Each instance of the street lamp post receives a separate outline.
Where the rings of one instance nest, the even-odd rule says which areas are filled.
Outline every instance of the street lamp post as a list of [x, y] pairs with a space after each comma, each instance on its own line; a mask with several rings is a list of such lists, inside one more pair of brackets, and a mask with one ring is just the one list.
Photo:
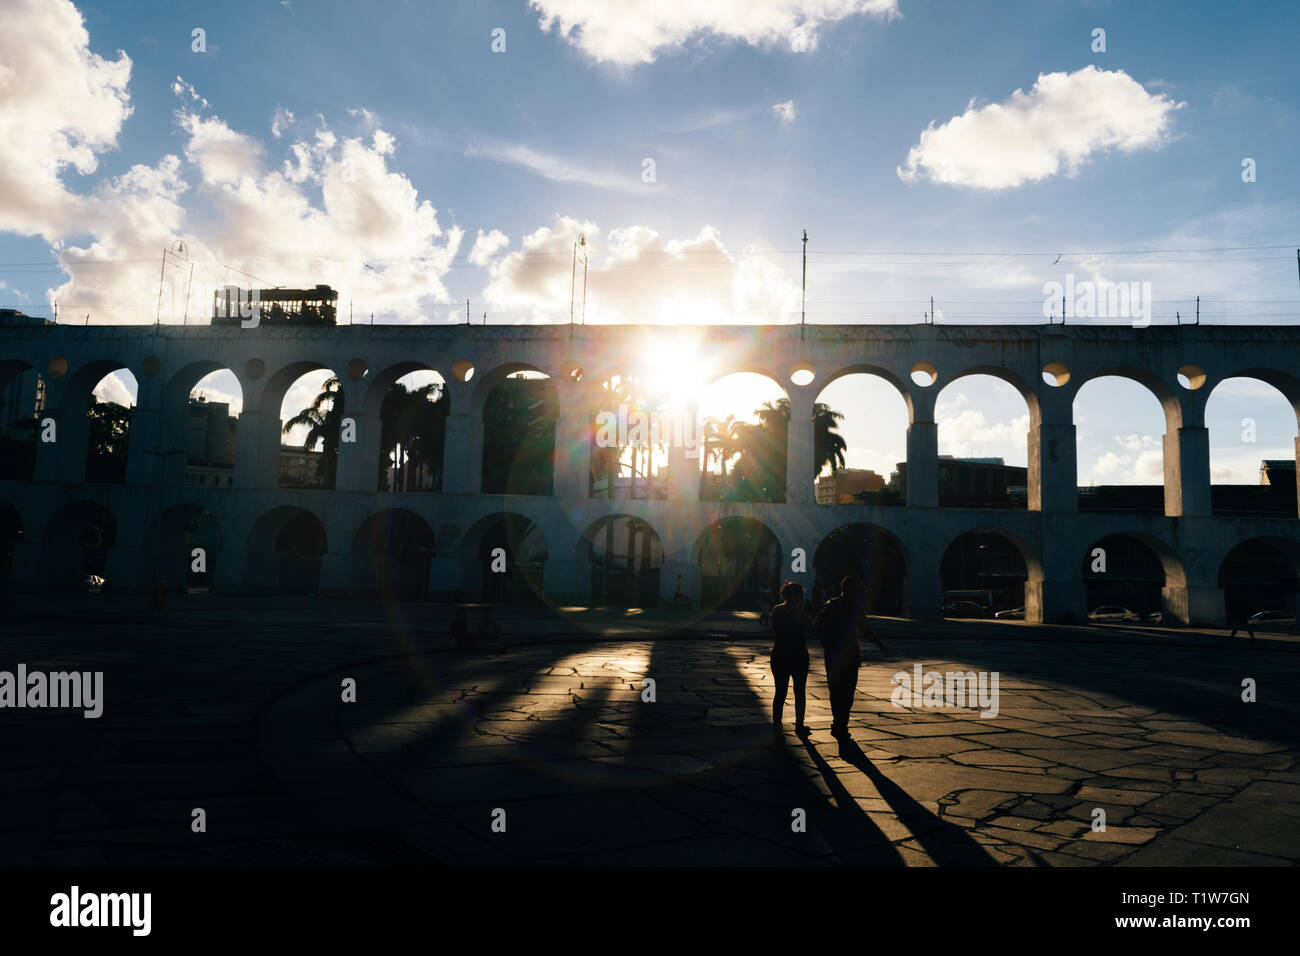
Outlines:
[[158, 610], [160, 602], [158, 596], [159, 571], [158, 562], [162, 544], [162, 530], [161, 525], [163, 512], [162, 503], [163, 475], [165, 471], [165, 459], [174, 455], [187, 454], [187, 450], [174, 447], [166, 450], [159, 448], [147, 450], [147, 454], [161, 456], [163, 461], [156, 470], [155, 493], [155, 532], [151, 558], [150, 605], [151, 612]]

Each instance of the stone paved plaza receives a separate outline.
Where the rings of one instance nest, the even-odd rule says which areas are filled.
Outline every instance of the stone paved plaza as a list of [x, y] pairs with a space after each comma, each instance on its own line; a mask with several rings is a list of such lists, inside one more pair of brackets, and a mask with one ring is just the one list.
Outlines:
[[[453, 650], [446, 634], [449, 608], [429, 605], [386, 610], [376, 603], [304, 601], [270, 606], [191, 597], [151, 616], [125, 600], [82, 596], [52, 608], [28, 599], [9, 617], [0, 647], [0, 668], [103, 670], [104, 717], [32, 709], [0, 711], [0, 864], [232, 864], [996, 865], [1293, 865], [1300, 860], [1300, 646], [1293, 637], [1261, 634], [1254, 646], [1218, 631], [1042, 627], [1004, 622], [878, 622], [891, 655], [866, 648], [848, 747], [833, 740], [819, 650], [808, 685], [810, 739], [795, 737], [789, 700], [784, 745], [771, 745], [767, 640], [749, 614], [705, 619], [592, 611], [502, 613], [504, 639], [472, 650]], [[983, 719], [975, 708], [899, 708], [891, 703], [891, 675], [919, 663], [925, 670], [998, 672], [999, 714]], [[194, 807], [207, 811], [207, 833], [189, 830]], [[356, 680], [357, 703], [341, 702], [343, 678]], [[1257, 703], [1240, 699], [1244, 678], [1257, 681]], [[491, 831], [495, 808], [505, 810], [506, 833]], [[806, 833], [791, 830], [794, 810], [806, 811]], [[641, 700], [645, 677], [655, 680], [655, 702]], [[1091, 828], [1096, 807], [1105, 811], [1105, 833]]]

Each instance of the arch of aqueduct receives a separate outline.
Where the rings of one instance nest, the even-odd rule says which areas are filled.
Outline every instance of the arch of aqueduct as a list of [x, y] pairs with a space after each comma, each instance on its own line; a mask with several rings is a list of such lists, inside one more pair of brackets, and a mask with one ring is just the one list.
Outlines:
[[[8, 327], [0, 329], [0, 382], [27, 367], [47, 378], [46, 415], [58, 423], [57, 442], [38, 446], [33, 482], [0, 482], [0, 499], [16, 508], [26, 533], [13, 561], [16, 587], [37, 589], [46, 525], [68, 502], [94, 501], [112, 512], [118, 528], [107, 577], [139, 582], [149, 524], [160, 509], [192, 503], [212, 512], [224, 542], [213, 585], [217, 591], [238, 591], [247, 580], [246, 553], [259, 518], [286, 507], [304, 508], [320, 520], [328, 543], [319, 574], [323, 593], [347, 593], [355, 588], [354, 537], [371, 516], [395, 507], [416, 513], [437, 533], [429, 589], [444, 593], [474, 582], [467, 544], [485, 519], [504, 512], [522, 515], [536, 524], [546, 539], [545, 593], [554, 600], [581, 600], [589, 593], [580, 555], [584, 532], [607, 514], [630, 514], [646, 521], [663, 542], [662, 590], [667, 598], [681, 573], [690, 593], [698, 593], [697, 541], [712, 521], [731, 515], [752, 516], [774, 532], [788, 564], [792, 548], [803, 547], [810, 558], [830, 531], [855, 522], [875, 525], [894, 537], [905, 555], [904, 608], [911, 617], [937, 616], [941, 599], [940, 560], [949, 543], [966, 531], [996, 531], [1011, 540], [1025, 558], [1027, 620], [1042, 621], [1086, 612], [1079, 564], [1093, 542], [1113, 532], [1133, 535], [1152, 547], [1165, 567], [1165, 613], [1177, 621], [1212, 624], [1225, 618], [1217, 571], [1226, 553], [1243, 540], [1264, 537], [1300, 543], [1300, 521], [1212, 516], [1205, 402], [1216, 382], [1245, 375], [1272, 383], [1300, 413], [1300, 329], [1290, 327], [912, 326], [363, 326], [299, 328], [262, 325], [254, 329], [197, 326]], [[716, 377], [743, 370], [768, 375], [785, 389], [792, 404], [786, 504], [747, 504], [698, 501], [699, 468], [677, 448], [669, 456], [669, 500], [594, 499], [586, 492], [593, 388], [612, 375], [633, 373], [647, 345], [697, 351]], [[879, 375], [899, 389], [908, 409], [906, 507], [813, 504], [812, 406], [819, 392], [836, 377], [859, 371]], [[935, 396], [952, 380], [977, 373], [994, 375], [1016, 388], [1028, 405], [1028, 511], [939, 508]], [[1102, 375], [1126, 376], [1149, 388], [1164, 408], [1164, 514], [1078, 513], [1073, 398], [1083, 383]], [[551, 375], [559, 398], [553, 496], [525, 497], [481, 494], [482, 412], [487, 393], [507, 374], [526, 368]], [[382, 395], [397, 377], [430, 368], [446, 379], [448, 409], [442, 495], [374, 491]], [[341, 445], [335, 490], [277, 488], [281, 401], [296, 377], [315, 368], [331, 368], [343, 382], [344, 414], [357, 424], [357, 441]], [[189, 487], [182, 481], [185, 462], [156, 452], [186, 443], [188, 395], [199, 378], [222, 367], [233, 371], [243, 391], [233, 488]], [[124, 485], [83, 483], [89, 393], [104, 374], [125, 366], [139, 383]], [[809, 385], [792, 384], [791, 370], [806, 366], [816, 373]], [[912, 381], [917, 368], [934, 371], [932, 385]]]

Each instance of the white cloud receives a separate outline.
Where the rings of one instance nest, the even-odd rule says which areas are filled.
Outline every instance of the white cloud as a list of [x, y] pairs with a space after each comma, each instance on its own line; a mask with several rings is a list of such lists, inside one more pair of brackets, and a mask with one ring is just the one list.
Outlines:
[[909, 183], [925, 178], [935, 182], [986, 189], [1002, 189], [1042, 180], [1064, 171], [1072, 177], [1091, 156], [1112, 148], [1125, 152], [1157, 148], [1167, 142], [1173, 112], [1183, 106], [1162, 93], [1153, 95], [1122, 70], [1104, 71], [1090, 65], [1073, 73], [1041, 74], [1028, 94], [1018, 88], [1006, 101], [977, 107], [972, 100], [966, 112], [937, 127], [932, 122], [908, 154], [906, 166], [897, 170], [899, 177]]
[[468, 155], [481, 155], [496, 161], [521, 166], [550, 180], [561, 182], [575, 182], [619, 192], [644, 192], [647, 187], [641, 180], [641, 167], [639, 159], [635, 166], [635, 173], [613, 173], [596, 171], [575, 164], [566, 159], [541, 152], [522, 144], [509, 144], [490, 143], [470, 147], [467, 151]]
[[695, 238], [665, 241], [655, 230], [637, 225], [611, 230], [606, 237], [596, 223], [558, 216], [553, 226], [539, 228], [522, 239], [522, 249], [502, 257], [489, 267], [490, 280], [482, 295], [494, 308], [520, 312], [533, 321], [567, 320], [569, 314], [573, 244], [580, 234], [586, 237], [589, 258], [587, 312], [588, 322], [707, 323], [792, 321], [798, 305], [798, 289], [791, 277], [754, 250], [729, 253], [716, 229], [705, 226]]
[[490, 265], [492, 258], [509, 244], [509, 239], [501, 230], [494, 229], [486, 235], [480, 228], [468, 258], [473, 265], [486, 268]]
[[[284, 138], [284, 159], [268, 157], [265, 143], [216, 116], [198, 115], [208, 102], [180, 76], [170, 85], [180, 104], [174, 119], [183, 140], [182, 156], [164, 155], [152, 165], [140, 164], [84, 193], [70, 193], [58, 176], [67, 167], [92, 173], [98, 152], [113, 148], [130, 110], [127, 88], [132, 63], [124, 54], [109, 62], [88, 51], [90, 39], [77, 11], [64, 0], [14, 0], [6, 6], [5, 30], [0, 31], [0, 138], [25, 147], [8, 153], [0, 168], [0, 230], [42, 235], [52, 244], [68, 280], [46, 294], [68, 314], [90, 314], [92, 323], [152, 320], [156, 307], [159, 255], [181, 240], [194, 267], [193, 290], [225, 284], [299, 286], [328, 283], [340, 291], [340, 316], [351, 299], [358, 310], [404, 321], [431, 321], [433, 304], [450, 302], [443, 282], [463, 236], [460, 228], [440, 226], [435, 209], [402, 173], [389, 168], [398, 145], [367, 110], [357, 111], [367, 123], [366, 139], [335, 136], [321, 116], [317, 127], [289, 142], [288, 111], [277, 111], [272, 132]], [[181, 321], [184, 295], [164, 295], [163, 321]], [[189, 320], [207, 313], [210, 300], [198, 290], [189, 303]], [[176, 263], [164, 281], [183, 285], [189, 269]]]
[[89, 37], [80, 14], [69, 0], [6, 0], [0, 39], [0, 143], [6, 144], [4, 161], [0, 163], [0, 230], [41, 236], [51, 241], [78, 225], [84, 211], [83, 198], [69, 191], [61, 178], [69, 167], [85, 175], [97, 169], [97, 154], [115, 146], [121, 127], [131, 112], [127, 87], [133, 62], [120, 50], [115, 61], [105, 59], [89, 50]]
[[256, 176], [260, 168], [262, 145], [252, 138], [234, 131], [223, 121], [218, 118], [205, 119], [193, 114], [181, 113], [178, 118], [182, 127], [189, 135], [189, 141], [185, 148], [186, 159], [197, 166], [205, 183], [216, 185], [236, 184], [247, 178]]
[[787, 126], [792, 125], [796, 118], [796, 108], [792, 99], [787, 101], [774, 104], [770, 108], [772, 114], [783, 124]]
[[134, 378], [128, 370], [118, 370], [107, 375], [92, 389], [92, 393], [99, 402], [113, 402], [128, 408], [134, 406], [137, 389]]
[[1128, 465], [1128, 459], [1119, 456], [1112, 452], [1107, 452], [1098, 459], [1093, 468], [1093, 476], [1102, 477], [1114, 474], [1123, 466]]
[[1136, 459], [1133, 469], [1133, 476], [1138, 483], [1163, 484], [1164, 479], [1163, 456], [1163, 450], [1149, 450], [1141, 453]]
[[710, 35], [760, 47], [784, 42], [788, 50], [798, 36], [809, 50], [815, 47], [819, 27], [863, 12], [886, 20], [899, 14], [897, 0], [713, 0], [619, 0], [528, 0], [531, 7], [539, 12], [542, 31], [555, 27], [558, 33], [592, 60], [625, 66], [653, 62], [660, 52], [683, 47], [689, 41]]
[[1008, 457], [1014, 452], [1024, 452], [1030, 420], [1027, 414], [1016, 417], [1008, 421], [990, 422], [982, 411], [974, 408], [965, 408], [955, 414], [945, 414], [944, 410], [936, 409], [938, 440], [945, 452], [958, 457], [983, 456], [1001, 453], [1003, 457]]
[[[197, 103], [203, 108], [207, 108], [209, 104], [207, 100], [199, 95], [195, 87], [191, 84], [184, 80], [182, 76], [178, 75], [172, 86], [172, 90], [175, 95], [182, 98], [187, 94], [193, 102]], [[291, 120], [293, 114], [289, 114]]]
[[1162, 441], [1150, 435], [1133, 433], [1125, 436], [1114, 436], [1114, 440], [1127, 450], [1132, 451], [1139, 451], [1145, 448], [1162, 448]]
[[282, 137], [289, 126], [295, 122], [294, 114], [290, 111], [282, 107], [277, 107], [274, 114], [271, 127], [272, 136], [278, 139]]

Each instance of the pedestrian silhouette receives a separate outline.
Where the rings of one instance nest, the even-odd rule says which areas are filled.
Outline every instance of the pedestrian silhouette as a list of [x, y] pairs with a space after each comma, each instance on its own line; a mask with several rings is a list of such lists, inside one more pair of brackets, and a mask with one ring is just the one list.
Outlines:
[[1232, 630], [1228, 638], [1230, 640], [1234, 638], [1239, 630], [1244, 630], [1249, 634], [1251, 642], [1255, 641], [1255, 637], [1253, 625], [1249, 618], [1249, 607], [1243, 602], [1235, 601], [1230, 604], [1229, 622], [1232, 626]]
[[455, 611], [450, 629], [454, 645], [458, 648], [463, 648], [469, 644], [469, 627], [466, 609], [462, 606], [458, 606]]
[[493, 616], [493, 608], [489, 605], [484, 608], [478, 631], [479, 640], [498, 638], [502, 634], [502, 630], [500, 626], [495, 620]]
[[685, 592], [684, 587], [683, 576], [678, 574], [676, 584], [676, 589], [672, 598], [672, 606], [677, 607], [690, 606], [690, 602]]
[[770, 665], [775, 684], [772, 712], [774, 742], [782, 741], [782, 718], [788, 685], [793, 681], [796, 731], [801, 737], [811, 732], [804, 722], [806, 703], [806, 683], [809, 666], [809, 655], [805, 637], [811, 625], [803, 606], [804, 592], [800, 585], [788, 580], [780, 590], [781, 601], [771, 610], [771, 620], [774, 636]]
[[826, 672], [832, 710], [832, 735], [839, 739], [848, 738], [848, 722], [852, 707], [861, 662], [859, 636], [869, 640], [887, 654], [887, 649], [865, 620], [865, 594], [858, 578], [849, 575], [842, 580], [840, 594], [828, 602], [815, 619], [814, 632], [824, 649]]

